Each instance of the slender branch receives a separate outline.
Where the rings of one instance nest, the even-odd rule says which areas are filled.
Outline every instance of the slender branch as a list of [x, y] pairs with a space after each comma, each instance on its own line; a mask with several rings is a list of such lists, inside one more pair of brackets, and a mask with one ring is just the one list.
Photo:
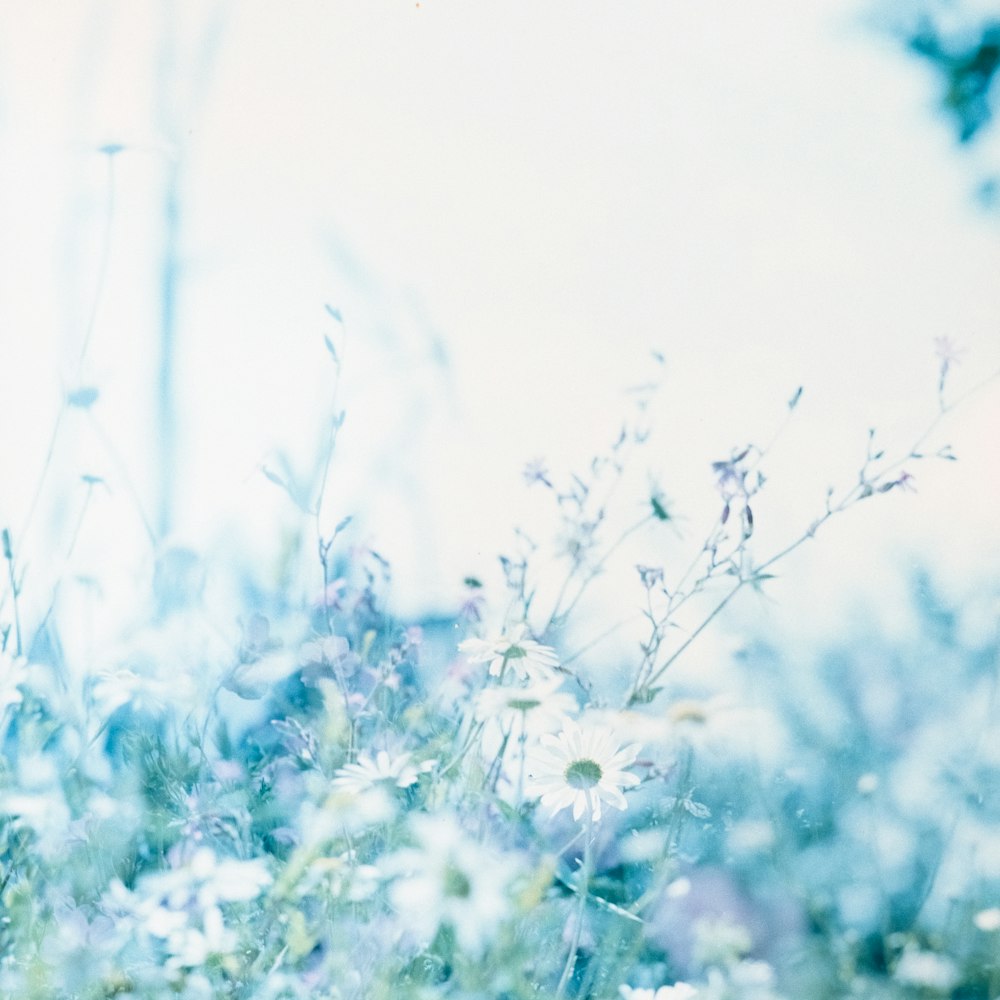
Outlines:
[[653, 515], [647, 515], [625, 529], [591, 568], [582, 581], [577, 592], [565, 609], [560, 612], [559, 607], [567, 589], [565, 585], [561, 592], [543, 633], [548, 631], [556, 622], [568, 618], [584, 595], [592, 582], [603, 570], [611, 556], [636, 532], [643, 528], [653, 520]]
[[748, 581], [742, 578], [722, 599], [694, 631], [688, 637], [666, 660], [661, 667], [656, 670], [642, 683], [636, 685], [630, 693], [627, 703], [629, 707], [640, 700], [638, 696], [641, 689], [646, 688], [655, 683], [686, 650], [723, 610]]
[[[963, 402], [1000, 377], [999, 368], [946, 405], [942, 402], [940, 409], [903, 456], [886, 464], [874, 474], [869, 474], [868, 468], [872, 461], [871, 447], [856, 482], [844, 495], [838, 503], [832, 506], [828, 503], [825, 512], [798, 537], [761, 563], [747, 569], [742, 559], [738, 567], [734, 562], [732, 571], [737, 573], [738, 581], [715, 606], [681, 645], [657, 669], [649, 666], [649, 659], [644, 659], [626, 702], [627, 707], [636, 704], [663, 675], [746, 584], [761, 580], [765, 571], [786, 557], [815, 535], [827, 521], [875, 493], [876, 488], [881, 487], [884, 491], [894, 485], [887, 478], [910, 460], [924, 457], [919, 450], [946, 416]], [[653, 656], [658, 647], [657, 636], [684, 602], [702, 589], [714, 574], [714, 565], [705, 576], [694, 584], [692, 589], [675, 601], [679, 587], [671, 595], [667, 609], [660, 621], [654, 623]], [[682, 585], [708, 549], [715, 527], [700, 551], [681, 579]], [[758, 464], [767, 449], [759, 453], [754, 464]], [[742, 545], [739, 551], [742, 558]]]
[[578, 903], [576, 911], [572, 942], [555, 994], [556, 1000], [560, 1000], [565, 994], [566, 988], [574, 970], [581, 941], [593, 860], [593, 811], [590, 789], [585, 789], [586, 813], [584, 859], [578, 880]]

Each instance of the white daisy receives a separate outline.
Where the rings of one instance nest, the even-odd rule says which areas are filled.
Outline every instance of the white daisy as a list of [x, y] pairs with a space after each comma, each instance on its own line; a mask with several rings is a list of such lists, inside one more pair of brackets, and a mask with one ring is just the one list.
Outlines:
[[906, 949], [899, 959], [893, 974], [899, 982], [925, 990], [941, 993], [950, 993], [958, 983], [961, 977], [959, 969], [951, 959], [935, 952], [916, 949]]
[[483, 722], [494, 720], [507, 732], [517, 731], [532, 736], [555, 731], [562, 727], [565, 717], [576, 711], [578, 706], [575, 698], [566, 692], [557, 691], [562, 682], [559, 678], [551, 677], [521, 686], [502, 686], [485, 688], [477, 697], [475, 714], [477, 720]]
[[410, 824], [417, 846], [400, 850], [384, 859], [381, 866], [384, 874], [394, 880], [390, 890], [390, 900], [404, 925], [425, 945], [432, 940], [442, 926], [450, 926], [463, 950], [479, 955], [496, 936], [497, 929], [510, 911], [508, 891], [511, 880], [519, 874], [521, 863], [517, 855], [500, 853], [474, 840], [463, 831], [452, 816], [418, 814], [411, 817]]
[[698, 993], [696, 988], [687, 983], [679, 982], [671, 986], [664, 986], [656, 989], [640, 988], [633, 988], [625, 985], [619, 986], [619, 992], [623, 1000], [696, 1000]]
[[527, 792], [540, 797], [542, 803], [554, 814], [572, 805], [574, 820], [581, 820], [589, 806], [594, 821], [601, 819], [602, 801], [622, 811], [628, 806], [621, 789], [638, 785], [640, 778], [624, 770], [634, 762], [640, 748], [635, 745], [621, 746], [613, 731], [605, 727], [593, 726], [582, 728], [573, 720], [566, 718], [564, 730], [557, 736], [543, 735], [540, 741], [543, 745], [531, 757], [528, 773], [531, 779]]
[[346, 765], [338, 770], [331, 783], [335, 788], [360, 793], [379, 787], [394, 786], [400, 788], [410, 787], [418, 781], [419, 774], [429, 772], [437, 761], [425, 761], [418, 765], [411, 763], [412, 754], [407, 752], [401, 753], [393, 757], [386, 750], [379, 750], [374, 758], [365, 752], [360, 753], [357, 762]]
[[531, 682], [548, 679], [559, 665], [558, 655], [552, 647], [543, 645], [528, 637], [526, 627], [523, 623], [514, 626], [507, 632], [493, 640], [470, 638], [459, 644], [459, 650], [464, 653], [469, 661], [474, 663], [489, 662], [489, 674], [500, 677], [508, 663], [521, 679]]

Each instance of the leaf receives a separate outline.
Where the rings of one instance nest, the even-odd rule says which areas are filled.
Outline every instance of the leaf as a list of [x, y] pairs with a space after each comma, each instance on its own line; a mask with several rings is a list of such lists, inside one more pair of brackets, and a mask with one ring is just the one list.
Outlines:
[[68, 405], [78, 408], [87, 409], [95, 403], [99, 396], [99, 391], [96, 387], [81, 387], [68, 394], [67, 399]]
[[510, 804], [499, 798], [494, 798], [493, 804], [507, 822], [514, 824], [519, 822], [521, 818], [519, 810]]
[[800, 399], [803, 392], [803, 387], [799, 386], [787, 404], [790, 411], [794, 410]]
[[306, 514], [314, 514], [315, 512], [309, 508], [308, 504], [301, 495], [297, 493], [289, 483], [279, 475], [265, 466], [262, 466], [262, 472], [271, 482], [283, 489], [299, 510]]
[[262, 469], [263, 474], [273, 483], [287, 491], [290, 492], [288, 484], [277, 474], [271, 471], [265, 465]]
[[671, 520], [671, 516], [668, 510], [661, 500], [654, 495], [650, 500], [654, 515], [659, 520], [665, 522]]
[[481, 589], [483, 586], [482, 582], [477, 578], [472, 576], [468, 576], [463, 579], [463, 584], [470, 589]]
[[341, 519], [335, 527], [333, 533], [335, 537], [353, 521], [353, 515], [349, 515]]
[[662, 689], [661, 687], [649, 688], [645, 687], [636, 691], [631, 698], [632, 703], [637, 704], [647, 704], [651, 703]]
[[342, 324], [343, 322], [343, 318], [340, 310], [328, 304], [325, 304], [325, 310], [335, 321]]
[[591, 894], [589, 898], [601, 908], [606, 910], [611, 913], [637, 923], [641, 924], [645, 923], [640, 917], [609, 901], [600, 896]]
[[339, 357], [331, 339], [326, 335], [324, 335], [324, 342], [335, 363], [339, 365], [340, 361]]
[[686, 811], [695, 818], [704, 819], [708, 819], [712, 816], [710, 809], [702, 803], [694, 801], [690, 799], [685, 799], [680, 803]]

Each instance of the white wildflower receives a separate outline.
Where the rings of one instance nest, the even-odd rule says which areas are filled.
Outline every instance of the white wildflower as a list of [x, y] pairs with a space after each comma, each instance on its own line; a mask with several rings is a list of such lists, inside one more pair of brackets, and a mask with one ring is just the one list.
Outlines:
[[973, 923], [980, 931], [987, 932], [992, 932], [1000, 930], [1000, 908], [996, 907], [982, 910], [976, 913], [973, 918]]
[[946, 994], [951, 992], [958, 983], [961, 977], [955, 963], [949, 958], [934, 952], [908, 948], [901, 956], [895, 968], [894, 975], [899, 982], [923, 989]]
[[371, 898], [378, 889], [380, 873], [376, 866], [359, 863], [353, 850], [334, 857], [327, 856], [318, 858], [310, 864], [306, 876], [297, 890], [304, 895], [321, 886], [330, 896], [356, 902]]
[[619, 992], [623, 1000], [697, 1000], [698, 990], [686, 982], [678, 982], [671, 986], [664, 986], [656, 989], [642, 988], [635, 988], [625, 985], [619, 986]]
[[144, 892], [150, 897], [160, 899], [173, 909], [194, 906], [201, 908], [214, 906], [221, 902], [249, 901], [256, 898], [270, 884], [271, 878], [262, 859], [242, 861], [232, 859], [219, 859], [210, 848], [198, 848], [188, 862], [176, 868], [148, 875], [142, 881]]
[[194, 968], [203, 964], [210, 955], [230, 954], [239, 943], [236, 933], [225, 926], [221, 904], [252, 901], [272, 882], [263, 860], [219, 859], [210, 848], [198, 848], [187, 862], [176, 867], [142, 876], [133, 892], [116, 882], [110, 886], [108, 900], [112, 907], [134, 917], [146, 934], [163, 942], [169, 968]]
[[169, 679], [139, 674], [127, 667], [99, 674], [93, 685], [92, 692], [100, 715], [106, 719], [126, 703], [138, 711], [161, 713], [174, 703], [186, 704], [194, 699], [196, 692], [196, 685], [190, 673], [182, 671]]
[[360, 753], [356, 763], [347, 764], [338, 770], [331, 784], [336, 788], [356, 793], [360, 793], [379, 787], [394, 786], [400, 788], [410, 787], [418, 781], [419, 774], [432, 770], [437, 761], [425, 761], [418, 765], [412, 763], [412, 754], [407, 752], [392, 756], [386, 750], [379, 750], [374, 757], [364, 752]]
[[745, 996], [749, 999], [759, 997], [763, 1000], [767, 997], [773, 996], [772, 990], [775, 980], [774, 968], [767, 962], [759, 960], [745, 960], [737, 963], [729, 968], [729, 979], [731, 984], [737, 988], [740, 996]]
[[640, 747], [634, 745], [622, 746], [611, 729], [597, 726], [582, 728], [573, 720], [567, 718], [564, 729], [558, 736], [546, 735], [541, 737], [542, 746], [532, 754], [529, 764], [530, 783], [527, 791], [529, 795], [540, 796], [542, 804], [555, 813], [572, 805], [574, 819], [580, 820], [589, 807], [594, 821], [601, 819], [602, 801], [622, 811], [628, 806], [621, 789], [638, 785], [640, 778], [624, 770], [633, 763]]
[[702, 967], [731, 965], [747, 954], [751, 949], [753, 941], [746, 927], [726, 916], [700, 918], [694, 925], [694, 939], [693, 950], [695, 959]]
[[516, 856], [499, 854], [468, 836], [450, 815], [414, 815], [409, 823], [419, 846], [399, 851], [383, 860], [382, 871], [395, 879], [390, 890], [390, 900], [405, 925], [424, 943], [429, 943], [443, 926], [451, 927], [461, 948], [472, 954], [480, 954], [509, 912], [508, 885], [520, 866]]
[[856, 785], [857, 792], [862, 795], [868, 796], [872, 795], [878, 790], [880, 782], [878, 776], [872, 772], [866, 772], [858, 778]]
[[559, 729], [563, 724], [565, 718], [576, 711], [578, 706], [572, 695], [558, 690], [562, 682], [559, 678], [551, 677], [521, 686], [503, 686], [486, 688], [478, 695], [475, 713], [478, 721], [496, 720], [504, 731], [528, 735], [538, 735]]
[[523, 624], [518, 624], [494, 640], [468, 639], [459, 644], [459, 650], [464, 653], [470, 662], [476, 663], [489, 662], [489, 673], [493, 676], [501, 676], [509, 664], [520, 678], [531, 682], [549, 678], [559, 665], [558, 655], [552, 647], [541, 644], [527, 636], [527, 627]]

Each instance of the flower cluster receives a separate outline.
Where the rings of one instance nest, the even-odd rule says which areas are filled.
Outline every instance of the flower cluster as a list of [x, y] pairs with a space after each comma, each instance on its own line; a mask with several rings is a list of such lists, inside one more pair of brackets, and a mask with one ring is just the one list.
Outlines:
[[[645, 528], [672, 527], [674, 508], [657, 488], [644, 518], [601, 549], [625, 448], [645, 438], [632, 428], [568, 484], [537, 462], [527, 475], [559, 509], [562, 569], [545, 612], [530, 553], [503, 558], [507, 612], [494, 615], [488, 588], [471, 576], [452, 616], [397, 623], [382, 605], [386, 561], [367, 547], [338, 552], [321, 537], [322, 581], [302, 572], [300, 600], [258, 578], [241, 578], [218, 608], [204, 606], [200, 561], [188, 552], [161, 555], [147, 624], [75, 663], [54, 610], [34, 628], [0, 619], [0, 996], [14, 1000], [250, 1000], [478, 1000], [551, 996], [558, 1000], [777, 1000], [795, 996], [897, 1000], [995, 996], [1000, 935], [1000, 808], [989, 792], [1000, 778], [995, 591], [982, 586], [960, 606], [936, 595], [928, 577], [915, 580], [914, 637], [907, 643], [861, 634], [835, 648], [784, 658], [772, 627], [711, 649], [685, 673], [673, 664], [743, 588], [761, 589], [777, 556], [755, 559], [754, 515], [766, 449], [743, 446], [713, 465], [722, 511], [679, 573], [635, 553], [644, 637], [611, 662], [578, 614], [607, 559]], [[854, 486], [799, 538], [864, 497], [908, 492], [910, 475], [873, 451]], [[15, 550], [5, 534], [12, 603], [20, 596]], [[953, 348], [941, 344], [943, 370], [956, 361]]]

